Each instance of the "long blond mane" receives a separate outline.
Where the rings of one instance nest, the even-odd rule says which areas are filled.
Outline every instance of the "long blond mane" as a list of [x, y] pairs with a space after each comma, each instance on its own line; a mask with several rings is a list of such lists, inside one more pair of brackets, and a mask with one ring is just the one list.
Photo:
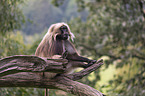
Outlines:
[[64, 25], [67, 26], [69, 32], [69, 36], [72, 41], [73, 41], [74, 37], [74, 34], [71, 32], [69, 26], [65, 23], [64, 22], [60, 23], [53, 24], [49, 27], [48, 31], [43, 38], [36, 50], [35, 54], [36, 56], [47, 57], [51, 57], [55, 54], [54, 53], [55, 48], [54, 48], [56, 45], [56, 35], [59, 34], [60, 34], [60, 27]]

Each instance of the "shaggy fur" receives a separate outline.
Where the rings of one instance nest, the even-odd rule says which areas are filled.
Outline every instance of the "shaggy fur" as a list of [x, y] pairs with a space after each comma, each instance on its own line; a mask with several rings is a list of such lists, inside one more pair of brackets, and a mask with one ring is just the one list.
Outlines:
[[71, 33], [69, 26], [65, 23], [55, 23], [57, 24], [52, 24], [48, 30], [48, 31], [44, 37], [36, 50], [35, 55], [37, 56], [46, 57], [50, 57], [50, 58], [55, 55], [58, 54], [58, 55], [62, 55], [62, 54], [65, 49], [63, 43], [63, 41], [58, 41], [56, 40], [56, 36], [59, 34], [61, 34], [60, 27], [64, 25], [67, 26], [69, 32], [69, 36], [72, 41], [73, 41], [74, 36], [73, 33]]

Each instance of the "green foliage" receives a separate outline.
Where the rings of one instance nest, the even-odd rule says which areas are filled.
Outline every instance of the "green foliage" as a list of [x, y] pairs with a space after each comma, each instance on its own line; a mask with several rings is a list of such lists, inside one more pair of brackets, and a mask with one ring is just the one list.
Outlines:
[[11, 32], [11, 33], [3, 35], [1, 33], [0, 38], [0, 47], [1, 45], [0, 50], [0, 58], [7, 57], [5, 56], [17, 55], [24, 54], [28, 54], [27, 51], [28, 50], [25, 45], [23, 39], [22, 34], [21, 36], [20, 32], [14, 33]]
[[58, 7], [62, 5], [63, 4], [65, 0], [52, 0], [52, 2], [51, 0], [52, 4]]
[[[145, 84], [144, 78], [145, 70], [144, 62], [145, 58], [145, 33], [144, 18], [140, 12], [138, 3], [135, 1], [126, 2], [115, 0], [99, 1], [101, 0], [92, 1], [82, 0], [78, 0], [78, 5], [82, 11], [85, 8], [89, 10], [89, 15], [86, 21], [87, 22], [82, 22], [80, 18], [75, 19], [70, 22], [72, 32], [75, 32], [77, 46], [83, 56], [84, 55], [93, 56], [94, 59], [98, 57], [98, 58], [102, 56], [107, 56], [111, 59], [105, 60], [106, 65], [105, 63], [106, 68], [108, 68], [110, 63], [111, 64], [115, 64], [116, 68], [116, 73], [117, 73], [107, 85], [102, 85], [102, 89], [106, 89], [104, 88], [109, 86], [110, 88], [105, 91], [103, 91], [108, 93], [112, 91], [113, 92], [119, 94], [129, 94], [126, 96], [132, 96], [132, 94], [142, 94], [138, 96], [142, 96], [144, 94], [145, 94], [143, 89], [145, 89], [145, 88], [140, 86]], [[95, 79], [93, 84], [93, 82], [89, 83], [94, 85], [91, 86], [95, 87], [95, 82], [101, 78], [96, 78], [96, 81]], [[134, 87], [135, 88], [139, 88], [139, 91], [133, 92]], [[85, 82], [90, 82], [86, 77], [84, 81]], [[131, 86], [130, 91], [129, 89], [128, 91], [126, 86]], [[98, 76], [99, 72], [96, 72], [96, 76]], [[120, 71], [124, 70], [125, 74]], [[140, 85], [136, 85], [139, 81]], [[127, 79], [123, 79], [126, 78], [127, 76]], [[142, 93], [137, 93], [140, 92]]]
[[[19, 33], [21, 32], [16, 32], [14, 33], [10, 31], [12, 31], [20, 28], [22, 23], [24, 23], [25, 20], [21, 10], [19, 8], [20, 6], [18, 5], [23, 3], [23, 0], [0, 0], [0, 58], [1, 58], [13, 55], [28, 54], [30, 54], [26, 52], [29, 51], [24, 43], [22, 34]], [[27, 96], [31, 94], [32, 93], [32, 89], [27, 90], [29, 89], [19, 88], [0, 88], [0, 96]], [[35, 93], [34, 90], [33, 93]], [[39, 92], [38, 90], [37, 92]]]
[[[110, 96], [144, 96], [145, 82], [145, 31], [144, 18], [141, 13], [137, 0], [131, 0], [127, 1], [123, 0], [120, 1], [116, 0], [89, 0], [54, 0], [50, 1], [46, 0], [40, 0], [38, 1], [34, 0], [30, 0], [24, 4], [27, 6], [21, 6], [23, 10], [24, 14], [29, 20], [23, 27], [23, 33], [32, 34], [42, 32], [47, 30], [50, 24], [57, 22], [65, 21], [69, 21], [69, 26], [71, 27], [71, 31], [75, 34], [76, 38], [74, 42], [78, 50], [81, 55], [86, 56], [93, 59], [98, 59], [103, 58], [105, 63], [101, 69], [94, 72], [87, 77], [86, 77], [79, 81], [91, 86]], [[19, 8], [21, 3], [23, 3], [23, 0], [0, 0], [0, 58], [7, 57], [5, 56], [24, 54], [30, 55], [34, 53], [44, 34], [38, 35], [28, 38], [27, 34], [24, 39], [20, 32], [11, 33], [12, 30], [20, 28], [22, 21], [23, 23], [24, 18]], [[44, 96], [44, 90], [40, 89], [27, 88], [0, 88], [0, 96], [16, 96], [20, 95], [22, 96], [26, 96], [35, 95]], [[67, 96], [68, 94], [59, 91], [51, 90], [51, 96], [60, 96], [61, 93]], [[56, 7], [52, 6], [50, 2], [52, 2]], [[77, 8], [80, 13], [76, 12]], [[33, 44], [30, 42], [34, 41]], [[10, 32], [9, 34], [5, 32]]]
[[[19, 32], [11, 32], [7, 33], [5, 35], [1, 34], [0, 35], [0, 58], [3, 58], [8, 56], [17, 55], [27, 55], [31, 53], [28, 53], [29, 46], [26, 46], [26, 44], [24, 44], [23, 37], [21, 33]], [[37, 89], [27, 88], [0, 88], [0, 96], [31, 96], [33, 93], [34, 95], [44, 96], [44, 90]]]
[[44, 94], [45, 94], [43, 89], [33, 88], [0, 88], [0, 96], [44, 96]]
[[24, 0], [0, 0], [0, 33], [3, 33], [4, 34], [9, 31], [13, 31], [14, 29], [18, 29], [22, 26], [21, 25], [25, 20], [21, 10], [20, 10], [18, 5], [24, 2], [22, 1]]

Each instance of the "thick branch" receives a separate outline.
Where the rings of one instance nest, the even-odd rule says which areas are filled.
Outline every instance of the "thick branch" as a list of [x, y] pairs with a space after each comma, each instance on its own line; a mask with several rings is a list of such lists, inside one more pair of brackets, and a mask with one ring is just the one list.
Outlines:
[[19, 55], [15, 56], [11, 56], [3, 59], [0, 59], [0, 77], [10, 74], [12, 74], [20, 72], [49, 72], [60, 73], [64, 73], [65, 69], [65, 67], [64, 66], [69, 62], [65, 59], [51, 59], [43, 58], [35, 56], [34, 56]]
[[84, 84], [80, 83], [76, 81], [71, 80], [68, 78], [63, 76], [59, 76], [53, 79], [41, 78], [37, 75], [34, 73], [29, 73], [23, 72], [21, 73], [14, 74], [12, 75], [4, 76], [1, 78], [0, 79], [0, 87], [29, 87], [42, 88], [57, 89], [65, 91], [69, 93], [74, 94], [78, 96], [103, 96], [102, 93], [91, 87]]
[[[20, 55], [18, 56], [13, 56], [5, 58], [0, 60], [0, 87], [29, 87], [42, 88], [57, 89], [65, 91], [73, 94], [79, 96], [103, 96], [103, 94], [95, 89], [91, 87], [73, 80], [77, 80], [87, 75], [91, 72], [95, 70], [100, 66], [103, 64], [101, 60], [97, 62], [93, 65], [85, 69], [80, 72], [69, 75], [58, 75], [51, 79], [49, 79], [45, 77], [41, 77], [41, 76], [36, 74], [35, 72], [53, 72], [58, 73], [60, 74], [65, 72], [65, 65], [67, 64], [67, 60], [57, 59], [54, 60], [52, 59], [41, 58], [36, 56], [32, 56]], [[76, 64], [78, 62], [77, 60]], [[74, 60], [73, 62], [75, 62]]]

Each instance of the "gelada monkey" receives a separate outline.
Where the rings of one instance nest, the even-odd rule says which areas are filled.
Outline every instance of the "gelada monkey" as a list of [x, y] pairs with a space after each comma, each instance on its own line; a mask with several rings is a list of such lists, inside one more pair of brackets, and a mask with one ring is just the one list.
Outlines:
[[[91, 60], [87, 58], [80, 56], [77, 52], [77, 51], [74, 46], [70, 40], [70, 38], [73, 42], [74, 35], [70, 30], [69, 26], [65, 23], [61, 22], [63, 23], [60, 23], [52, 24], [48, 30], [48, 31], [38, 46], [35, 53], [36, 56], [44, 57], [48, 57], [54, 59], [58, 58], [59, 57], [66, 58], [68, 60], [73, 61], [86, 62], [89, 64], [81, 63], [68, 63], [67, 67], [66, 65], [67, 71], [66, 69], [66, 74], [69, 74], [74, 69], [80, 67], [86, 68], [90, 66], [96, 62], [96, 60]], [[42, 73], [39, 74], [45, 77], [50, 78], [52, 78], [56, 76], [56, 73], [44, 72], [43, 75], [42, 74]]]
[[[71, 65], [67, 65], [68, 67], [72, 67], [72, 69], [79, 67], [87, 68], [88, 67], [96, 62], [96, 60], [91, 60], [87, 58], [80, 56], [77, 52], [77, 51], [74, 46], [69, 39], [71, 39], [73, 42], [74, 35], [70, 30], [69, 26], [65, 23], [61, 22], [63, 23], [60, 23], [52, 24], [48, 30], [48, 31], [38, 46], [35, 53], [36, 56], [44, 57], [48, 57], [54, 59], [56, 59], [58, 57], [66, 58], [67, 60], [83, 62], [87, 62], [89, 64], [81, 63], [76, 64], [76, 63]], [[47, 73], [43, 75], [49, 78], [51, 78], [55, 76], [54, 73], [47, 72]], [[68, 74], [71, 68], [67, 68], [70, 69], [66, 71]]]

